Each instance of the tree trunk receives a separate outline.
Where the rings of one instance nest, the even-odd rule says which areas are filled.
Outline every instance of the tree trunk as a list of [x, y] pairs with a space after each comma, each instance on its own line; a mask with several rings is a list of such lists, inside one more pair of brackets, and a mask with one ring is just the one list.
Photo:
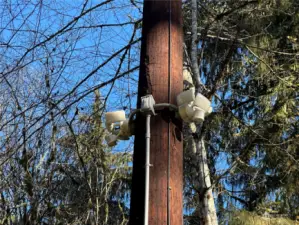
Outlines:
[[217, 225], [218, 223], [216, 210], [212, 191], [210, 175], [208, 164], [207, 154], [204, 142], [204, 137], [202, 137], [198, 143], [197, 146], [198, 151], [197, 154], [197, 158], [199, 165], [199, 211], [202, 225]]
[[193, 79], [195, 82], [196, 90], [198, 91], [200, 87], [201, 83], [200, 74], [197, 55], [198, 54], [197, 49], [198, 40], [197, 39], [197, 25], [198, 27], [197, 18], [197, 0], [192, 0], [191, 4], [192, 16], [192, 22], [191, 29], [192, 33], [191, 40], [191, 61], [192, 67]]
[[[198, 166], [198, 186], [199, 194], [198, 192], [199, 205], [198, 212], [201, 219], [201, 225], [218, 225], [216, 210], [212, 191], [211, 182], [208, 164], [207, 154], [204, 143], [204, 134], [197, 143], [196, 150], [196, 155], [195, 160], [197, 160]], [[197, 0], [192, 0], [191, 4], [192, 16], [192, 24], [191, 31], [192, 29], [191, 46], [191, 59], [193, 80], [196, 82], [196, 90], [199, 91], [202, 84], [200, 77], [200, 74], [198, 62], [198, 49], [197, 30], [198, 26], [197, 19]], [[196, 132], [196, 130], [192, 132]]]

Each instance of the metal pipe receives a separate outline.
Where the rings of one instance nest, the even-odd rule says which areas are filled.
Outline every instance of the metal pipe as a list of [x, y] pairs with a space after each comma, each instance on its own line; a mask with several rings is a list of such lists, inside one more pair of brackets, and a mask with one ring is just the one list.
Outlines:
[[[149, 214], [149, 185], [150, 165], [151, 167], [150, 160], [150, 119], [151, 115], [149, 111], [146, 115], [146, 137], [145, 135], [146, 141], [146, 152], [145, 171], [145, 190], [144, 217], [144, 225], [148, 225], [149, 221], [148, 222]], [[175, 105], [167, 103], [160, 103], [153, 105], [154, 109], [159, 110], [163, 109], [164, 108], [168, 108], [171, 110], [176, 111], [179, 109]], [[129, 117], [129, 124], [130, 130], [133, 123], [133, 119], [135, 114], [139, 113], [142, 110], [138, 109], [137, 109], [133, 111], [132, 112]]]
[[176, 105], [167, 103], [159, 103], [154, 105], [154, 109], [159, 109], [168, 108], [175, 111], [178, 111], [178, 107]]
[[[169, 108], [171, 110], [178, 111], [178, 107], [175, 105], [167, 103], [159, 103], [154, 105], [154, 109], [159, 110], [165, 108]], [[133, 123], [133, 119], [135, 115], [141, 111], [140, 109], [137, 109], [133, 110], [129, 116], [129, 124], [130, 130]]]
[[151, 115], [147, 113], [146, 118], [146, 155], [145, 174], [145, 206], [144, 225], [148, 225], [149, 207], [149, 182], [150, 164], [150, 119]]

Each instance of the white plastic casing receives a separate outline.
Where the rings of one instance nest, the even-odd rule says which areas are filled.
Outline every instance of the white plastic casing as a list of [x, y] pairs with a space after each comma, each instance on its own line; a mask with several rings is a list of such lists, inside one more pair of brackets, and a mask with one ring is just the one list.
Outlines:
[[141, 112], [146, 113], [144, 114], [150, 113], [151, 115], [155, 115], [154, 104], [155, 106], [155, 101], [152, 95], [145, 95], [147, 96], [142, 96], [141, 99]]
[[119, 110], [121, 111], [107, 112], [106, 115], [105, 113], [106, 123], [112, 123], [126, 120], [125, 111], [123, 110]]
[[109, 127], [109, 129], [108, 129], [112, 134], [117, 135], [119, 134], [121, 127], [121, 126], [123, 123], [123, 121], [119, 121], [121, 122], [116, 122], [111, 124]]
[[129, 126], [129, 120], [127, 120], [125, 115], [125, 111], [121, 110], [119, 111], [109, 112], [105, 114], [106, 122], [106, 126], [107, 130], [111, 133], [105, 137], [107, 144], [111, 147], [116, 145], [117, 144], [117, 140], [128, 140], [131, 135], [130, 129]]
[[198, 107], [194, 106], [193, 109], [194, 109], [194, 113], [193, 116], [192, 121], [197, 122], [197, 123], [200, 122], [204, 121], [205, 113], [205, 111]]
[[106, 124], [106, 128], [111, 132], [113, 129], [113, 123], [118, 123], [126, 120], [125, 111], [121, 110], [120, 111], [108, 112], [105, 114]]
[[197, 93], [194, 103], [194, 106], [198, 107], [205, 111], [205, 112], [209, 112], [209, 111], [211, 107], [211, 103], [206, 97], [199, 93]]
[[191, 122], [200, 122], [204, 121], [204, 117], [212, 112], [211, 102], [204, 96], [198, 92], [195, 97], [194, 93], [195, 89], [194, 88], [190, 88], [190, 89], [181, 93], [177, 96], [177, 103], [179, 107], [179, 113], [183, 121], [190, 123]]
[[195, 90], [193, 87], [181, 93], [177, 96], [177, 102], [178, 106], [180, 106], [184, 104], [188, 104], [193, 101], [195, 100]]
[[180, 106], [179, 107], [179, 113], [183, 121], [188, 122], [192, 122], [192, 118], [194, 113], [194, 111], [192, 107], [192, 103], [187, 103], [185, 104], [184, 104]]
[[112, 147], [116, 145], [117, 143], [117, 136], [113, 134], [109, 134], [111, 135], [107, 135], [105, 138], [106, 141], [108, 146]]
[[120, 127], [120, 132], [119, 130], [118, 138], [121, 140], [128, 140], [131, 135], [131, 133], [129, 127], [129, 120], [124, 120], [126, 121], [123, 121]]

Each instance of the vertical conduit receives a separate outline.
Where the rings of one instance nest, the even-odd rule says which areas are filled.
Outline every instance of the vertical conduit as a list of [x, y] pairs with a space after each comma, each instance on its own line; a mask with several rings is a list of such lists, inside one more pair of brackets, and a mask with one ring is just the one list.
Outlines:
[[150, 157], [150, 119], [151, 115], [147, 113], [146, 118], [146, 154], [145, 173], [145, 207], [144, 205], [145, 210], [144, 221], [144, 225], [148, 225], [149, 205], [149, 183]]

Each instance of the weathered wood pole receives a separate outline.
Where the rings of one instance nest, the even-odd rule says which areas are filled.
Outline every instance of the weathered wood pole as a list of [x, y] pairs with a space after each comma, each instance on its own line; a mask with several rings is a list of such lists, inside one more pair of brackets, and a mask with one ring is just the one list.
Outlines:
[[[157, 103], [169, 103], [176, 104], [176, 96], [183, 90], [183, 83], [182, 70], [183, 62], [182, 5], [181, 0], [144, 0], [142, 40], [138, 95], [138, 101], [137, 105], [140, 109], [140, 97], [151, 93]], [[177, 122], [170, 111], [166, 110], [161, 114], [151, 118], [151, 135], [150, 162], [152, 165], [150, 172], [149, 209], [149, 225], [183, 225], [183, 219], [183, 142], [181, 130], [181, 122]], [[130, 225], [142, 225], [144, 214], [145, 174], [145, 116], [137, 116], [135, 126], [136, 131], [135, 136], [135, 142], [133, 162], [133, 171], [131, 201], [130, 212]]]

